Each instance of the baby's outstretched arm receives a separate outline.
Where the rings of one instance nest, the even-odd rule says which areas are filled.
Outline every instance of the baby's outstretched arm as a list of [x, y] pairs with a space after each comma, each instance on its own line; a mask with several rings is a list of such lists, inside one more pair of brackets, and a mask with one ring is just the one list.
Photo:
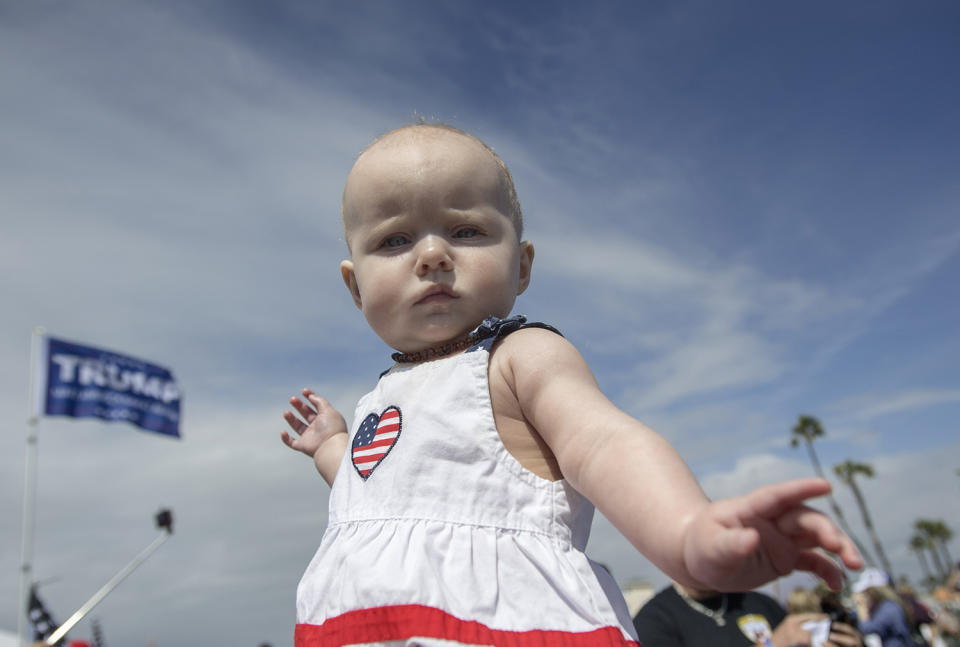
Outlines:
[[312, 457], [317, 469], [328, 485], [332, 485], [348, 442], [346, 424], [342, 415], [325, 399], [317, 395], [312, 390], [304, 388], [302, 393], [307, 402], [296, 396], [290, 398], [291, 407], [297, 412], [286, 410], [282, 416], [296, 436], [292, 436], [286, 431], [281, 431], [281, 438], [285, 445]]
[[761, 488], [743, 497], [710, 502], [682, 459], [666, 440], [616, 407], [603, 395], [583, 358], [567, 340], [542, 329], [526, 329], [505, 338], [497, 352], [504, 352], [508, 376], [524, 416], [550, 446], [567, 481], [585, 495], [655, 565], [680, 583], [697, 588], [731, 591], [751, 589], [795, 569], [812, 571], [836, 589], [841, 584], [842, 572], [832, 561], [814, 550], [819, 547], [837, 554], [849, 568], [862, 566], [854, 546], [827, 517], [803, 504], [805, 499], [827, 493], [830, 484], [820, 479], [807, 479]]

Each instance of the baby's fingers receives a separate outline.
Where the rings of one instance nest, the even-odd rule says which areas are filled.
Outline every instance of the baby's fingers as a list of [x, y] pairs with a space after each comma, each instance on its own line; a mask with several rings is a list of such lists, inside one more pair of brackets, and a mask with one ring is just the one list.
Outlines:
[[816, 549], [802, 551], [799, 555], [795, 566], [795, 570], [810, 572], [826, 582], [829, 588], [835, 591], [840, 591], [843, 587], [844, 576], [841, 569], [831, 558]]
[[296, 451], [312, 456], [316, 449], [309, 443], [305, 442], [302, 437], [294, 437], [285, 431], [281, 431], [281, 439], [287, 447]]
[[[298, 397], [290, 397], [290, 405], [307, 421], [308, 425], [317, 414], [317, 410], [315, 409]], [[318, 398], [311, 391], [309, 395], [307, 395], [307, 389], [304, 389], [305, 396], [309, 398]]]
[[297, 449], [293, 445], [293, 439], [287, 431], [281, 431], [281, 439], [284, 444], [292, 449]]
[[772, 519], [780, 516], [794, 507], [802, 504], [805, 500], [827, 494], [831, 488], [829, 482], [824, 479], [816, 478], [805, 478], [787, 481], [761, 487], [748, 494], [744, 500], [748, 503], [751, 513], [763, 518]]
[[[290, 428], [299, 435], [300, 435], [307, 426], [303, 421], [290, 411], [284, 411], [282, 416]], [[287, 432], [281, 432], [285, 434]]]
[[807, 506], [800, 506], [782, 516], [777, 522], [778, 529], [785, 534], [794, 538], [797, 544], [804, 548], [818, 547], [837, 555], [847, 567], [855, 570], [863, 567], [863, 561], [852, 541], [824, 514]]
[[326, 399], [319, 396], [312, 392], [305, 389], [304, 392], [309, 401], [316, 409], [316, 413], [319, 415], [322, 411], [332, 409], [331, 405]]

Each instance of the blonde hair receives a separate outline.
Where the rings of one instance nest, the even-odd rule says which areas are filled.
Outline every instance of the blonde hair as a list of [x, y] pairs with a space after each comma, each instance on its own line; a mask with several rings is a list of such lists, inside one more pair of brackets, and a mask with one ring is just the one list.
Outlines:
[[821, 611], [820, 601], [819, 597], [814, 591], [802, 588], [796, 588], [788, 596], [786, 605], [788, 613], [794, 614], [799, 613], [816, 613]]
[[913, 625], [914, 618], [912, 610], [903, 600], [891, 586], [876, 586], [867, 588], [864, 592], [869, 600], [869, 608], [872, 614], [874, 608], [883, 600], [888, 600], [897, 604], [903, 612], [909, 625]]

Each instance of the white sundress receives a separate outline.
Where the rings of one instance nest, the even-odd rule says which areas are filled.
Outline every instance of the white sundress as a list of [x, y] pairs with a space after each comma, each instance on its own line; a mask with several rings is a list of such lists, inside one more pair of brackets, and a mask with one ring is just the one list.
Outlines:
[[461, 354], [414, 365], [397, 365], [382, 375], [375, 389], [358, 402], [349, 444], [330, 493], [328, 528], [297, 589], [296, 647], [359, 645], [550, 645], [589, 646], [635, 645], [636, 638], [626, 605], [612, 577], [583, 554], [593, 515], [593, 505], [564, 481], [549, 482], [526, 469], [504, 448], [494, 423], [488, 384], [489, 350], [496, 339], [523, 326], [526, 318], [518, 316], [506, 320], [488, 319], [475, 332], [477, 344]]

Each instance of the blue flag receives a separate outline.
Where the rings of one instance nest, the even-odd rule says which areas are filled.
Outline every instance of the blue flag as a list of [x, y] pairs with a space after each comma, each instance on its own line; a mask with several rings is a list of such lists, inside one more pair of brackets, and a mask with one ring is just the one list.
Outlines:
[[73, 343], [46, 336], [43, 340], [42, 363], [38, 382], [37, 414], [51, 416], [92, 417], [110, 421], [126, 421], [144, 430], [179, 437], [180, 407], [180, 393], [172, 373], [167, 369], [136, 358], [97, 348]]

